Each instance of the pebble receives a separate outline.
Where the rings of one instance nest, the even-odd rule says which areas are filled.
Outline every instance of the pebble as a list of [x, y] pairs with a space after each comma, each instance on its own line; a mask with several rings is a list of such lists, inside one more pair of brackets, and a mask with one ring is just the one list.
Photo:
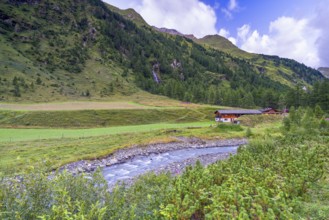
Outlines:
[[[106, 166], [110, 166], [118, 163], [122, 163], [136, 156], [142, 155], [147, 156], [151, 154], [155, 154], [162, 153], [170, 151], [183, 149], [190, 148], [199, 148], [233, 146], [243, 145], [247, 144], [247, 139], [234, 139], [212, 140], [203, 140], [198, 138], [192, 137], [191, 138], [185, 137], [176, 137], [179, 142], [153, 144], [145, 146], [140, 146], [136, 145], [131, 147], [118, 150], [112, 154], [107, 157], [100, 160], [93, 160], [87, 161], [83, 160], [71, 163], [64, 166], [58, 170], [66, 170], [72, 173], [80, 173], [84, 172], [89, 173], [94, 172], [97, 168], [101, 168]], [[155, 171], [157, 173], [164, 171], [168, 171], [174, 174], [181, 173], [186, 166], [195, 164], [198, 159], [203, 165], [207, 165], [215, 162], [222, 159], [229, 157], [229, 154], [225, 153], [223, 154], [216, 154], [204, 155], [200, 157], [192, 158], [182, 162], [174, 163]]]

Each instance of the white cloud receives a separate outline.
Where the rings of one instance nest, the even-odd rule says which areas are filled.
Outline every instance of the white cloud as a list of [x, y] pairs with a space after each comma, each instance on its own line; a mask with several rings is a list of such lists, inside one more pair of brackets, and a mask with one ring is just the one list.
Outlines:
[[296, 60], [312, 67], [318, 67], [320, 63], [320, 59], [318, 54], [318, 50], [316, 44], [320, 34], [319, 30], [311, 26], [309, 20], [303, 19], [298, 20], [291, 17], [281, 17], [270, 23], [268, 34], [261, 35], [256, 29], [252, 31], [249, 25], [244, 25], [238, 29], [238, 43], [242, 49], [251, 52], [267, 54], [290, 58]]
[[147, 23], [159, 27], [163, 27], [175, 29], [185, 34], [193, 34], [197, 37], [202, 37], [206, 35], [213, 34], [217, 33], [216, 28], [217, 17], [214, 10], [211, 6], [207, 5], [199, 0], [179, 0], [181, 1], [173, 0], [128, 0], [127, 2], [123, 3], [118, 0], [104, 0], [107, 2], [114, 5], [116, 4], [121, 6], [121, 8], [128, 8], [122, 6], [127, 5], [134, 5], [134, 8], [140, 13]]
[[323, 0], [316, 6], [315, 11], [315, 15], [311, 20], [311, 25], [315, 28], [319, 29], [321, 31], [321, 35], [320, 36], [317, 40], [316, 45], [317, 46], [320, 60], [320, 66], [325, 67], [329, 67], [329, 30], [328, 25], [329, 15], [329, 11], [328, 2], [324, 0]]
[[227, 30], [223, 28], [221, 28], [218, 33], [220, 35], [226, 38], [228, 38], [230, 36], [230, 32]]
[[223, 14], [224, 14], [226, 18], [231, 19], [233, 18], [233, 16], [231, 12], [232, 11], [227, 10], [229, 9], [223, 8], [221, 10]]
[[183, 0], [179, 1], [173, 0], [143, 0], [143, 6], [140, 12], [143, 16], [150, 24], [160, 27], [165, 27], [170, 28], [177, 29], [183, 33], [191, 33], [199, 37], [212, 33], [216, 33], [216, 15], [213, 9], [209, 6], [197, 0]]
[[228, 37], [227, 39], [233, 43], [235, 45], [237, 45], [237, 41], [236, 38], [232, 37]]
[[231, 11], [236, 9], [238, 6], [238, 4], [236, 0], [230, 0], [228, 5], [228, 9]]
[[250, 26], [246, 24], [244, 25], [239, 28], [238, 29], [238, 38], [243, 39], [241, 40], [246, 41], [247, 35], [249, 34], [250, 30]]
[[228, 5], [227, 3], [227, 8], [222, 7], [221, 11], [225, 16], [226, 18], [231, 19], [233, 18], [233, 13], [234, 11], [238, 11], [239, 5], [238, 6], [238, 1], [236, 0], [229, 0]]
[[213, 8], [216, 10], [220, 8], [221, 5], [220, 4], [218, 1], [215, 1]]

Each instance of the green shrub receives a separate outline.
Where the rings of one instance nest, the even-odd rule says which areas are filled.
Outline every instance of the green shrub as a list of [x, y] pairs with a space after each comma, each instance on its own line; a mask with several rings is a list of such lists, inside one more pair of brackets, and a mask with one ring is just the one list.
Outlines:
[[278, 122], [282, 121], [282, 115], [244, 115], [239, 118], [239, 122], [240, 121], [242, 125], [250, 127], [254, 127], [257, 125], [265, 123], [269, 123]]
[[74, 176], [65, 172], [50, 178], [49, 174], [32, 170], [31, 172], [18, 178], [7, 180], [3, 179], [0, 183], [1, 192], [0, 197], [0, 219], [36, 219], [41, 216], [44, 219], [60, 219], [61, 215], [65, 219], [73, 218], [74, 219], [83, 219], [83, 215], [87, 219], [96, 219], [104, 215], [106, 208], [104, 202], [108, 195], [107, 190], [107, 184], [100, 172], [96, 172], [90, 179], [83, 175]]
[[[321, 195], [324, 199], [321, 203], [327, 204], [327, 193], [328, 182], [324, 184], [323, 191], [310, 191], [322, 180], [328, 169], [329, 158], [328, 137], [318, 132], [319, 128], [314, 127], [312, 120], [305, 120], [313, 117], [311, 112], [297, 110], [289, 120], [292, 126], [285, 132], [290, 133], [278, 138], [268, 137], [252, 139], [248, 146], [239, 149], [237, 154], [226, 160], [204, 167], [198, 162], [194, 167], [188, 167], [182, 175], [173, 177], [168, 174], [157, 175], [150, 173], [139, 178], [130, 186], [118, 185], [109, 192], [106, 182], [99, 171], [89, 177], [85, 175], [78, 175], [74, 176], [65, 172], [52, 175], [33, 169], [26, 175], [11, 179], [5, 178], [0, 181], [0, 219], [147, 219], [299, 219], [314, 218], [325, 219], [328, 211], [325, 205], [311, 206], [305, 202], [312, 192]], [[220, 131], [232, 131], [243, 130], [239, 125], [221, 124], [216, 128]], [[311, 126], [314, 131], [312, 139], [307, 133], [305, 126]], [[305, 129], [300, 133], [298, 129]], [[300, 125], [297, 129], [296, 123]]]
[[248, 138], [252, 136], [253, 135], [251, 129], [248, 127], [246, 131], [246, 137], [248, 137]]
[[230, 132], [243, 131], [243, 129], [240, 125], [232, 124], [227, 124], [221, 123], [217, 125], [215, 129], [219, 132]]

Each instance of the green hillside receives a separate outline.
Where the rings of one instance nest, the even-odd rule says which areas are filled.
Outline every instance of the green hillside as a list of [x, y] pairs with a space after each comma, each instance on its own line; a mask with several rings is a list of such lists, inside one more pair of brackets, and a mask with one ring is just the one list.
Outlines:
[[157, 32], [147, 24], [135, 11], [129, 10], [122, 11], [106, 4], [99, 0], [63, 1], [12, 0], [0, 3], [0, 74], [0, 100], [8, 102], [17, 101], [27, 102], [65, 100], [85, 100], [94, 99], [110, 100], [114, 96], [130, 96], [141, 90], [189, 102], [201, 102], [205, 103], [247, 107], [260, 106], [279, 106], [280, 95], [289, 91], [298, 84], [308, 87], [324, 77], [317, 71], [291, 60], [261, 55], [249, 57], [248, 53], [239, 50], [226, 42], [223, 50], [216, 49], [210, 38], [211, 47], [200, 44], [181, 36], [173, 36]]
[[201, 44], [229, 54], [235, 57], [241, 58], [247, 60], [251, 64], [255, 66], [260, 73], [265, 74], [272, 80], [277, 81], [288, 86], [291, 86], [299, 80], [296, 79], [300, 78], [305, 81], [312, 84], [309, 78], [317, 78], [318, 74], [313, 69], [309, 68], [304, 65], [297, 62], [291, 59], [281, 58], [277, 56], [273, 56], [258, 54], [249, 53], [240, 49], [227, 39], [221, 36], [217, 35], [209, 35], [195, 41]]
[[121, 15], [126, 19], [130, 20], [139, 26], [150, 26], [147, 23], [140, 14], [138, 14], [135, 10], [131, 8], [124, 10], [122, 10], [116, 7], [111, 5], [107, 5], [109, 9]]
[[256, 56], [256, 54], [252, 54], [244, 51], [240, 49], [227, 39], [219, 35], [208, 35], [204, 37], [195, 41], [203, 45], [212, 47], [213, 48], [230, 54], [233, 56], [245, 58], [252, 58]]

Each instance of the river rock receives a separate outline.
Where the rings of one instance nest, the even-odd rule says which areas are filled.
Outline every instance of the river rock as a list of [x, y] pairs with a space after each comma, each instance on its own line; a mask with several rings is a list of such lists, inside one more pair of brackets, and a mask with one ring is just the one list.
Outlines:
[[[235, 139], [213, 140], [203, 140], [199, 138], [193, 137], [177, 137], [177, 142], [152, 144], [147, 146], [141, 146], [135, 145], [131, 147], [123, 149], [118, 150], [112, 154], [105, 158], [101, 160], [97, 160], [85, 161], [83, 160], [68, 164], [60, 168], [59, 170], [66, 170], [72, 173], [79, 172], [77, 173], [87, 172], [91, 172], [95, 171], [99, 167], [111, 166], [118, 163], [122, 163], [137, 156], [147, 156], [153, 153], [154, 154], [162, 153], [170, 151], [183, 149], [190, 148], [204, 148], [218, 146], [218, 147], [227, 146], [234, 146], [247, 144], [247, 139]], [[196, 159], [187, 164], [194, 164], [198, 158], [194, 158]], [[210, 161], [212, 161], [216, 162], [216, 158]], [[181, 167], [180, 165], [175, 168]]]

